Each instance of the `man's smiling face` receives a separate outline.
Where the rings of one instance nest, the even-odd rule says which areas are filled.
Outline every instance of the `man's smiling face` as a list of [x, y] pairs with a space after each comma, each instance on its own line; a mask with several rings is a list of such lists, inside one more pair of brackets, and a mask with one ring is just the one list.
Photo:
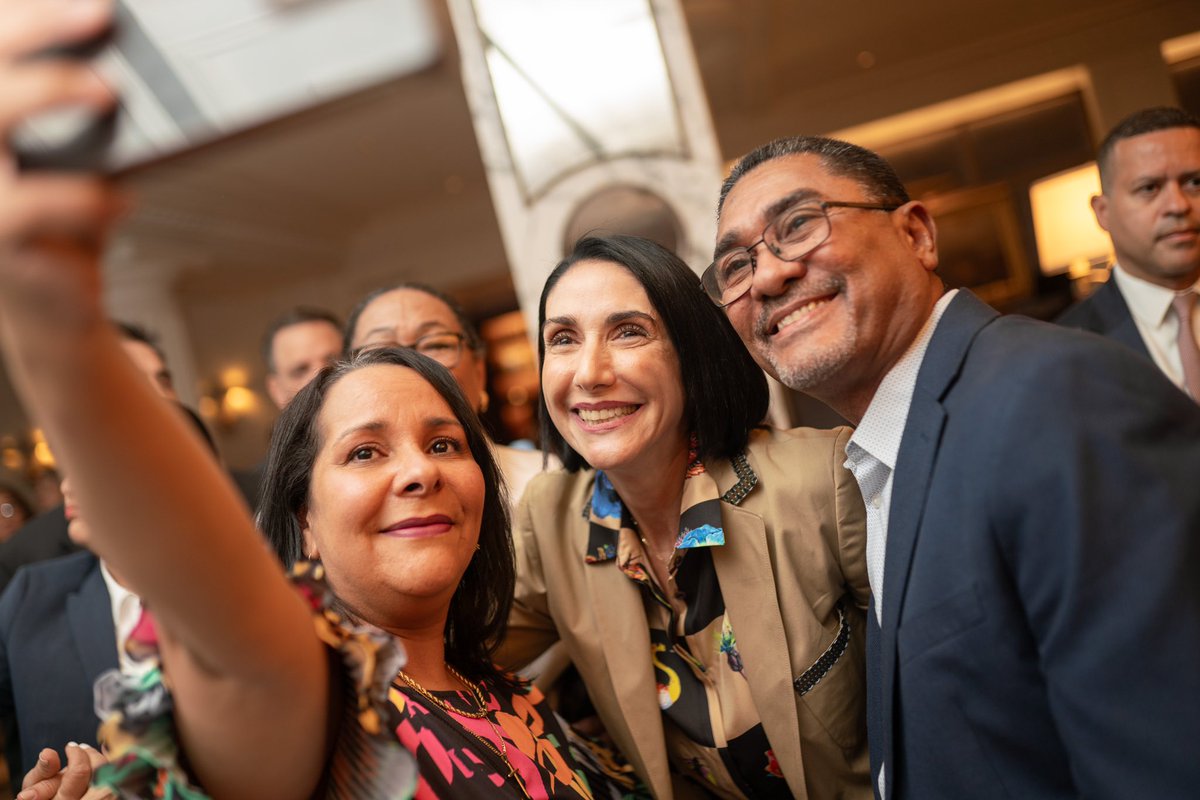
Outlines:
[[[837, 406], [839, 397], [872, 395], [879, 382], [913, 340], [942, 290], [930, 273], [936, 266], [936, 238], [932, 222], [920, 203], [909, 203], [892, 212], [830, 207], [831, 234], [820, 246], [798, 261], [782, 261], [760, 244], [756, 250], [756, 267], [751, 289], [725, 309], [731, 322], [759, 364], [790, 388], [806, 391]], [[747, 246], [759, 239], [781, 199], [801, 193], [818, 201], [876, 202], [857, 180], [832, 173], [817, 155], [799, 154], [769, 160], [743, 176], [726, 197], [718, 230], [719, 251], [729, 246]]]

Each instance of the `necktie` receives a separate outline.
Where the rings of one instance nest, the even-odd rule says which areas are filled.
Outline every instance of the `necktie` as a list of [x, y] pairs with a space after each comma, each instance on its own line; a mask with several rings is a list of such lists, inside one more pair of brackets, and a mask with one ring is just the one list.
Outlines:
[[1193, 399], [1200, 402], [1200, 354], [1192, 322], [1192, 311], [1196, 298], [1195, 291], [1189, 290], [1174, 297], [1172, 304], [1179, 322], [1178, 345], [1184, 376], [1185, 389]]

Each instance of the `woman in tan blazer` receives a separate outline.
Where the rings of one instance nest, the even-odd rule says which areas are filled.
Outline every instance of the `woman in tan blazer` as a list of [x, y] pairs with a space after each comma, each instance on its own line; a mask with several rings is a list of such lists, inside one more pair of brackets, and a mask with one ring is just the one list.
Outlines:
[[516, 522], [519, 581], [501, 661], [518, 667], [556, 640], [564, 642], [608, 731], [656, 796], [870, 798], [865, 730], [864, 615], [868, 596], [863, 505], [852, 476], [842, 466], [848, 430], [756, 431], [768, 405], [765, 380], [720, 311], [706, 299], [688, 266], [660, 246], [633, 236], [587, 237], [551, 274], [542, 293], [538, 317], [544, 442], [567, 467], [531, 481]]

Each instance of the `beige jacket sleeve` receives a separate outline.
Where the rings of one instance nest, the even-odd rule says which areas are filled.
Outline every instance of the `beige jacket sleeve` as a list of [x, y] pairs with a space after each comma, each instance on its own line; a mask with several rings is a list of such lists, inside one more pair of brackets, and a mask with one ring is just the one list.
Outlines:
[[514, 517], [513, 534], [516, 557], [516, 588], [506, 636], [495, 656], [496, 662], [506, 669], [515, 670], [523, 667], [547, 650], [559, 637], [548, 607], [546, 588], [531, 508], [537, 503], [548, 499], [545, 491], [546, 483], [539, 474], [528, 484]]

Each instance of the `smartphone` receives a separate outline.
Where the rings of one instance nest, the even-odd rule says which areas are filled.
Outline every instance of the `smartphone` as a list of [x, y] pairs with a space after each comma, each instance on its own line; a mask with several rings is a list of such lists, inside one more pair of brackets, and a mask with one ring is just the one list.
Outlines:
[[80, 169], [123, 175], [430, 66], [440, 56], [440, 34], [427, 0], [116, 0], [112, 29], [98, 41], [54, 53], [89, 58], [94, 70], [118, 92], [119, 100], [112, 112], [102, 115], [70, 107], [30, 118], [15, 130], [10, 144], [22, 169]]

